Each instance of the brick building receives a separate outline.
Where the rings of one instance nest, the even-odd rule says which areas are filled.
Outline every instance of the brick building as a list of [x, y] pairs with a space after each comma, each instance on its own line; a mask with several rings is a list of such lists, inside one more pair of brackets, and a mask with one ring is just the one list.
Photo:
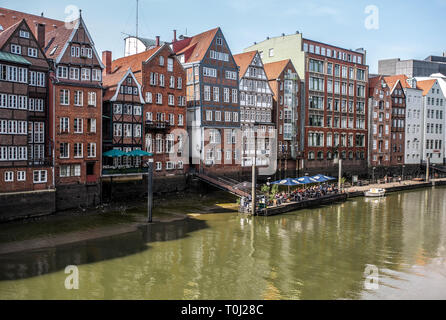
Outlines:
[[186, 71], [187, 117], [187, 124], [190, 140], [190, 153], [193, 160], [193, 167], [201, 172], [239, 175], [241, 166], [241, 148], [236, 148], [241, 138], [240, 131], [239, 77], [237, 64], [234, 60], [229, 47], [220, 28], [216, 28], [191, 37], [183, 37], [179, 40], [174, 39], [172, 45], [173, 49]]
[[0, 24], [6, 29], [18, 19], [25, 19], [28, 24], [36, 26], [32, 31], [51, 66], [51, 70], [48, 83], [49, 101], [49, 126], [48, 131], [51, 141], [52, 150], [50, 154], [54, 156], [54, 181], [57, 188], [57, 207], [61, 209], [83, 206], [87, 206], [98, 203], [100, 199], [101, 137], [102, 103], [102, 63], [96, 52], [93, 40], [80, 13], [78, 19], [67, 23], [48, 18], [0, 8]]
[[[131, 69], [120, 68], [114, 72], [105, 73], [103, 79], [104, 92], [103, 101], [103, 120], [102, 125], [103, 153], [107, 152], [114, 149], [126, 152], [137, 150], [143, 150], [143, 110], [144, 100], [141, 85], [137, 80]], [[138, 172], [142, 164], [141, 157], [135, 157], [111, 158], [103, 157], [103, 176], [119, 173], [128, 172]], [[107, 61], [111, 61], [111, 52], [107, 51], [103, 53], [104, 66], [108, 67]]]
[[[23, 19], [0, 32], [0, 192], [13, 192], [41, 190], [54, 188], [49, 131], [49, 111], [48, 86], [49, 64], [32, 31], [31, 27]], [[40, 30], [41, 25], [35, 27]]]
[[383, 76], [369, 78], [369, 108], [368, 112], [369, 128], [369, 138], [368, 155], [369, 165], [374, 167], [379, 166], [391, 166], [391, 136], [392, 114], [391, 104], [392, 105], [391, 89], [388, 85]]
[[273, 121], [276, 127], [277, 141], [277, 148], [278, 174], [281, 179], [287, 176], [297, 177], [299, 174], [299, 163], [301, 156], [299, 149], [300, 130], [299, 129], [301, 90], [301, 82], [290, 59], [265, 64], [264, 67], [270, 86], [274, 95], [273, 104]]
[[[169, 176], [184, 176], [188, 169], [189, 160], [187, 146], [188, 140], [186, 126], [186, 102], [185, 71], [168, 44], [160, 45], [158, 37], [156, 47], [146, 51], [112, 61], [110, 52], [106, 52], [103, 56], [106, 67], [106, 75], [103, 80], [114, 77], [123, 79], [122, 75], [128, 74], [127, 78], [133, 82], [122, 82], [112, 90], [121, 90], [128, 93], [132, 90], [131, 96], [126, 97], [133, 101], [138, 100], [137, 107], [143, 103], [142, 116], [133, 114], [133, 127], [138, 126], [141, 120], [143, 124], [142, 133], [142, 142], [139, 138], [139, 131], [136, 137], [133, 135], [131, 144], [133, 148], [139, 148], [140, 141], [144, 150], [154, 154], [154, 178]], [[105, 93], [107, 101], [112, 93]], [[117, 98], [123, 95], [118, 93]], [[139, 163], [133, 165], [140, 166]]]
[[302, 91], [306, 93], [302, 107], [300, 148], [304, 153], [304, 167], [307, 172], [315, 172], [320, 171], [333, 173], [338, 170], [333, 160], [340, 158], [344, 159], [343, 166], [351, 173], [362, 173], [366, 171], [367, 141], [367, 105], [368, 67], [366, 63], [366, 53], [363, 49], [349, 50], [323, 43], [303, 38], [302, 33], [296, 32], [296, 34], [268, 38], [245, 49], [245, 51], [258, 50], [264, 63], [275, 62], [290, 58], [300, 78], [305, 81], [305, 86]]
[[407, 84], [394, 77], [385, 77], [384, 79], [389, 87], [391, 96], [391, 108], [392, 112], [391, 119], [392, 119], [391, 126], [391, 149], [390, 166], [400, 166], [405, 164], [405, 148], [406, 144], [405, 142], [406, 120], [406, 97], [403, 86], [408, 85]]

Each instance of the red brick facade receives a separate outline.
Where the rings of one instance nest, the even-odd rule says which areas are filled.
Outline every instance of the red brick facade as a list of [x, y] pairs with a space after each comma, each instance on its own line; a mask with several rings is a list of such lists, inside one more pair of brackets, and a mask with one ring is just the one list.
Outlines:
[[304, 39], [302, 48], [306, 55], [305, 61], [306, 107], [305, 132], [305, 155], [307, 168], [321, 168], [333, 166], [333, 159], [342, 158], [345, 166], [366, 167], [367, 147], [367, 118], [368, 66], [364, 64], [365, 60], [365, 54], [340, 48], [309, 40]]
[[392, 103], [391, 90], [385, 81], [383, 76], [372, 78], [369, 81], [369, 120], [370, 124], [369, 137], [369, 164], [372, 166], [390, 166], [392, 154], [391, 153], [391, 136], [392, 112], [391, 107]]
[[7, 192], [33, 191], [54, 188], [51, 165], [52, 161], [50, 147], [50, 140], [48, 132], [49, 122], [49, 104], [47, 87], [49, 71], [49, 64], [35, 37], [26, 21], [22, 20], [6, 29], [0, 35], [0, 49], [2, 56], [0, 63], [0, 193]]

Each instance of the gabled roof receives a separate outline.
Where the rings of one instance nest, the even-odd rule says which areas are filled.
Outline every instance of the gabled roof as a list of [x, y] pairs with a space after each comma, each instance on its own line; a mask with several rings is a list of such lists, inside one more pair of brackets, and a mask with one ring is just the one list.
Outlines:
[[134, 74], [130, 68], [126, 70], [122, 69], [114, 73], [105, 75], [103, 78], [103, 83], [105, 90], [103, 101], [116, 101], [119, 93], [118, 89], [128, 76], [131, 76], [134, 80], [138, 87], [139, 93], [140, 103], [144, 104], [144, 100], [142, 94], [142, 89], [141, 82], [137, 80]]
[[117, 72], [123, 69], [126, 71], [130, 68], [133, 73], [141, 72], [142, 68], [142, 64], [147, 61], [159, 51], [159, 50], [165, 46], [157, 47], [140, 53], [120, 58], [116, 60], [112, 61], [111, 73]]
[[220, 28], [217, 27], [213, 29], [199, 34], [192, 37], [177, 41], [173, 44], [173, 48], [174, 52], [178, 55], [184, 54], [185, 58], [185, 63], [201, 61], [204, 57], [210, 46], [212, 42]]
[[5, 44], [16, 30], [23, 20], [22, 20], [12, 25], [0, 33], [0, 49], [2, 49]]
[[284, 70], [288, 64], [291, 60], [289, 59], [285, 59], [287, 60], [283, 60], [275, 62], [264, 64], [264, 69], [267, 76], [269, 80], [273, 80], [277, 79]]
[[[60, 27], [62, 28], [55, 29], [49, 32], [46, 32], [45, 38], [45, 42], [46, 40], [44, 51], [48, 58], [56, 59], [60, 56], [65, 46], [70, 39], [70, 38], [73, 33], [74, 29], [68, 29], [64, 27]], [[72, 23], [77, 26], [79, 19]]]
[[11, 26], [24, 19], [26, 20], [28, 25], [29, 25], [32, 32], [37, 37], [35, 25], [37, 23], [41, 24], [45, 24], [46, 28], [46, 32], [49, 32], [55, 29], [60, 28], [64, 26], [65, 22], [59, 20], [51, 19], [41, 16], [30, 14], [25, 13], [4, 8], [0, 8], [0, 24], [5, 30]]
[[234, 55], [233, 57], [236, 63], [239, 67], [240, 68], [239, 75], [240, 80], [245, 74], [254, 57], [255, 57], [258, 52], [259, 51], [250, 51], [248, 52], [242, 53]]
[[[37, 23], [45, 25], [45, 46], [44, 51], [48, 58], [56, 60], [58, 64], [68, 46], [68, 42], [72, 39], [80, 25], [85, 29], [87, 36], [91, 42], [94, 53], [100, 65], [103, 67], [102, 62], [94, 46], [93, 39], [89, 33], [84, 21], [81, 17], [73, 21], [66, 23], [66, 22], [39, 16], [2, 8], [0, 8], [0, 24], [3, 28], [11, 26], [24, 19], [30, 28], [31, 31], [37, 39], [36, 28], [34, 27]], [[0, 32], [0, 36], [6, 31]]]
[[403, 88], [411, 88], [407, 81], [408, 79], [409, 78], [405, 75], [397, 75], [393, 76], [388, 76], [383, 78], [391, 89], [392, 92], [396, 86], [398, 82], [401, 83], [401, 84]]
[[433, 86], [437, 81], [436, 79], [433, 79], [429, 80], [419, 81], [418, 80], [417, 85], [422, 91], [423, 89], [423, 96], [426, 96], [429, 92]]

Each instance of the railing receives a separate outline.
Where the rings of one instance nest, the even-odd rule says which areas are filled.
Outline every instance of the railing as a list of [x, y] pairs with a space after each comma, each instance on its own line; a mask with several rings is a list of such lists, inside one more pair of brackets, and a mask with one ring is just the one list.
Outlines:
[[139, 174], [147, 173], [149, 168], [143, 167], [104, 167], [102, 171], [102, 175], [104, 176], [117, 175], [137, 174], [141, 173]]
[[147, 122], [146, 120], [145, 127], [146, 131], [149, 130], [168, 130], [172, 127], [171, 126], [169, 121], [152, 121], [148, 120]]

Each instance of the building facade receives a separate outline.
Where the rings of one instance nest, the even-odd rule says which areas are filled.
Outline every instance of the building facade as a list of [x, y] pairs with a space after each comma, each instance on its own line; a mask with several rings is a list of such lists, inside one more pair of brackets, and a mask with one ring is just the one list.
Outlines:
[[[405, 158], [405, 144], [406, 146], [405, 136], [406, 124], [405, 126], [406, 116], [406, 98], [401, 81], [397, 81], [391, 88], [391, 92], [392, 104], [391, 108], [392, 112], [391, 140], [391, 165], [396, 166], [403, 165]], [[388, 83], [389, 87], [392, 85], [389, 81], [389, 78], [385, 78]]]
[[438, 79], [432, 79], [428, 80], [417, 81], [417, 86], [423, 90], [423, 104], [424, 108], [423, 127], [423, 160], [425, 163], [429, 157], [431, 164], [443, 164], [444, 160], [444, 140], [445, 112], [446, 100]]
[[369, 166], [375, 167], [380, 166], [391, 166], [391, 160], [391, 120], [392, 113], [391, 110], [391, 90], [388, 85], [383, 76], [369, 78], [369, 100], [368, 107], [369, 135], [368, 158]]
[[268, 39], [245, 49], [245, 51], [258, 50], [261, 54], [265, 63], [277, 61], [287, 58], [291, 59], [300, 77], [305, 80], [301, 125], [301, 146], [304, 153], [304, 169], [320, 170], [334, 167], [333, 160], [341, 158], [350, 171], [364, 171], [367, 163], [367, 115], [368, 67], [366, 63], [366, 52], [362, 49], [353, 51], [303, 38], [301, 34], [297, 33], [293, 35], [284, 35]]
[[398, 58], [394, 59], [379, 60], [378, 65], [378, 70], [379, 74], [388, 75], [398, 75], [403, 74], [410, 78], [415, 77], [428, 77], [433, 74], [438, 73], [446, 74], [446, 52], [444, 52], [442, 56], [430, 56], [423, 60], [418, 60], [412, 59], [406, 60], [402, 60]]
[[[8, 192], [34, 191], [54, 188], [52, 165], [51, 140], [49, 136], [49, 94], [48, 90], [49, 64], [42, 49], [27, 22], [23, 19], [0, 33], [0, 193]], [[42, 28], [38, 24], [35, 28]]]
[[241, 149], [236, 147], [241, 138], [240, 131], [239, 75], [237, 65], [232, 55], [229, 47], [220, 28], [216, 28], [192, 37], [172, 42], [172, 47], [186, 71], [187, 119], [187, 124], [190, 141], [190, 152], [193, 167], [200, 172], [210, 174], [218, 174], [239, 175], [241, 166]]
[[[132, 71], [129, 69], [121, 72], [104, 74], [103, 81], [104, 88], [103, 105], [103, 121], [102, 129], [103, 153], [113, 150], [119, 150], [127, 153], [136, 150], [143, 150], [143, 108], [144, 102], [141, 85], [136, 79]], [[108, 158], [103, 156], [103, 161], [102, 176], [117, 174], [124, 172], [136, 173], [142, 169], [142, 161], [141, 157], [129, 157]], [[106, 62], [110, 52], [104, 52]]]
[[[233, 55], [239, 69], [240, 84], [239, 88], [240, 96], [240, 118], [243, 142], [242, 153], [242, 167], [252, 166], [252, 159], [256, 155], [256, 165], [261, 166], [265, 166], [269, 165], [269, 159], [272, 149], [272, 143], [275, 143], [274, 132], [275, 126], [273, 120], [273, 93], [271, 88], [260, 56], [257, 51]], [[253, 136], [257, 133], [257, 137]]]
[[302, 115], [300, 106], [301, 82], [290, 59], [265, 64], [265, 70], [268, 78], [269, 84], [274, 94], [273, 105], [273, 121], [276, 127], [277, 145], [277, 173], [280, 179], [288, 175], [295, 176], [299, 175], [300, 161], [302, 155], [299, 141], [300, 141], [299, 119]]
[[[158, 44], [152, 49], [112, 61], [111, 52], [103, 52], [103, 60], [106, 67], [104, 82], [107, 79], [114, 79], [110, 84], [110, 93], [106, 93], [104, 97], [114, 96], [124, 98], [123, 93], [127, 93], [127, 104], [113, 102], [113, 119], [119, 121], [113, 123], [113, 140], [119, 139], [124, 143], [122, 151], [128, 151], [141, 148], [146, 151], [153, 154], [155, 178], [169, 176], [184, 176], [189, 169], [188, 139], [186, 127], [186, 102], [185, 71], [168, 44]], [[131, 160], [123, 157], [129, 173], [134, 173], [136, 168], [146, 167], [145, 159], [135, 158]], [[105, 132], [112, 131], [110, 123], [110, 129], [104, 128]], [[123, 114], [132, 112], [132, 116]], [[116, 144], [113, 149], [119, 148]], [[112, 83], [118, 83], [117, 87]], [[131, 104], [133, 109], [129, 109]]]

